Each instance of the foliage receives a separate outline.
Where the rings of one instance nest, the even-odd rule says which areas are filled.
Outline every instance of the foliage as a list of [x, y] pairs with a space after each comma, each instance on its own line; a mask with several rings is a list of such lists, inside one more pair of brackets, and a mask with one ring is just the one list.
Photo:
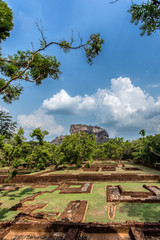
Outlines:
[[10, 31], [12, 30], [13, 26], [13, 16], [12, 11], [7, 5], [4, 1], [1, 0], [0, 3], [0, 44], [2, 40], [6, 40], [6, 38], [10, 36]]
[[100, 39], [100, 33], [96, 34], [92, 34], [91, 33], [90, 38], [87, 42], [86, 46], [84, 47], [88, 63], [91, 65], [93, 64], [93, 59], [100, 54], [98, 53], [101, 52], [102, 48], [101, 50], [102, 45], [104, 42], [104, 40], [102, 39]]
[[104, 143], [104, 153], [107, 158], [110, 158], [116, 160], [121, 160], [123, 156], [123, 152], [124, 148], [123, 147], [124, 145], [123, 138], [116, 138], [118, 137], [114, 138], [114, 139], [109, 141], [106, 143]]
[[[1, 73], [7, 78], [1, 78], [0, 81], [0, 92], [2, 96], [2, 98], [6, 103], [10, 103], [14, 100], [18, 100], [20, 95], [22, 92], [23, 88], [21, 84], [17, 84], [17, 83], [12, 84], [12, 82], [14, 82], [18, 80], [22, 80], [26, 81], [40, 85], [44, 79], [48, 78], [49, 77], [53, 79], [58, 79], [61, 72], [59, 71], [60, 64], [55, 57], [44, 55], [38, 52], [34, 54], [34, 58], [33, 56], [33, 52], [29, 51], [18, 51], [17, 54], [12, 55], [14, 56], [8, 56], [7, 60], [1, 63], [0, 68]], [[10, 80], [7, 79], [10, 78]]]
[[[160, 163], [160, 134], [154, 135], [156, 136], [151, 135], [144, 137], [144, 136], [141, 138], [137, 140], [132, 141], [132, 147], [131, 145], [132, 150], [132, 154], [131, 154], [133, 159], [139, 160], [139, 161], [147, 164], [151, 166], [151, 165], [153, 166], [156, 162]], [[143, 129], [140, 132], [142, 131]]]
[[101, 145], [97, 145], [95, 139], [95, 135], [82, 132], [80, 134], [70, 135], [66, 136], [60, 146], [56, 146], [45, 141], [44, 140], [45, 135], [49, 133], [47, 131], [43, 131], [39, 128], [34, 129], [30, 136], [36, 140], [27, 142], [24, 136], [24, 131], [21, 127], [13, 136], [11, 139], [7, 140], [4, 135], [0, 135], [0, 163], [2, 167], [11, 166], [16, 169], [20, 166], [26, 167], [33, 170], [42, 170], [51, 165], [55, 165], [55, 168], [62, 167], [68, 164], [73, 164], [77, 167], [81, 166], [82, 163], [86, 162], [86, 167], [90, 167], [93, 159], [97, 159], [106, 161], [108, 159], [118, 160], [127, 159], [132, 159], [149, 165], [154, 166], [156, 162], [160, 163], [160, 134], [154, 135], [156, 136], [150, 135], [145, 137], [145, 130], [143, 129], [139, 132], [143, 137], [132, 141], [125, 140], [125, 142], [123, 138], [115, 138]]
[[95, 140], [95, 136], [93, 134], [89, 135], [88, 133], [81, 132], [81, 134], [69, 135], [64, 138], [63, 142], [60, 147], [61, 151], [64, 155], [64, 161], [67, 163], [74, 163], [78, 166], [81, 165], [82, 162], [86, 160], [91, 160], [93, 154], [94, 148], [96, 144]]
[[106, 151], [105, 145], [106, 146], [105, 144], [97, 144], [97, 145], [94, 152], [93, 157], [95, 159], [101, 160], [103, 161], [107, 160], [105, 159], [108, 158], [108, 154], [107, 156]]
[[65, 165], [65, 156], [63, 152], [61, 150], [60, 146], [51, 145], [50, 147], [51, 147], [53, 155], [52, 158], [52, 162], [55, 166], [55, 168], [58, 168], [59, 165]]
[[[0, 83], [0, 94], [3, 100], [7, 103], [11, 103], [15, 100], [18, 100], [23, 90], [22, 82], [25, 81], [33, 83], [39, 85], [47, 78], [58, 79], [61, 73], [60, 68], [60, 62], [58, 62], [56, 57], [47, 55], [40, 53], [47, 48], [52, 45], [56, 45], [63, 49], [65, 53], [69, 52], [70, 50], [74, 50], [83, 49], [86, 55], [89, 64], [93, 64], [93, 59], [100, 53], [102, 45], [104, 41], [100, 38], [100, 34], [91, 34], [90, 38], [85, 44], [80, 37], [80, 44], [77, 46], [73, 46], [74, 40], [73, 38], [70, 43], [64, 40], [57, 42], [52, 41], [52, 42], [47, 43], [46, 39], [44, 35], [44, 28], [37, 23], [36, 24], [38, 29], [41, 35], [40, 45], [39, 49], [31, 51], [30, 50], [22, 51], [17, 50], [17, 53], [7, 57], [1, 57], [0, 62], [0, 70], [1, 74]], [[13, 26], [12, 9], [8, 8], [7, 4], [0, 0], [0, 41], [5, 40]]]
[[30, 135], [33, 139], [34, 137], [38, 140], [40, 145], [42, 145], [44, 143], [44, 139], [43, 141], [45, 135], [48, 135], [49, 134], [48, 131], [44, 130], [43, 132], [40, 128], [35, 128], [37, 129], [34, 129], [32, 133]]
[[40, 145], [35, 146], [32, 151], [33, 152], [26, 157], [26, 161], [25, 161], [30, 167], [30, 168], [34, 167], [34, 168], [42, 170], [46, 168], [47, 166], [51, 165], [52, 161], [52, 152], [50, 150], [50, 145], [47, 143], [43, 143], [45, 144], [38, 146]]
[[155, 31], [160, 29], [160, 1], [158, 0], [153, 0], [145, 3], [139, 4], [132, 3], [132, 4], [128, 12], [131, 13], [131, 23], [133, 23], [136, 25], [138, 25], [140, 21], [141, 23], [140, 29], [141, 31], [140, 35], [142, 36], [146, 33], [147, 35], [151, 35]]
[[141, 129], [139, 133], [143, 138], [145, 135], [145, 130], [143, 129]]
[[13, 134], [16, 128], [17, 123], [15, 122], [13, 122], [12, 117], [8, 112], [1, 110], [0, 111], [0, 134], [7, 138], [10, 138]]

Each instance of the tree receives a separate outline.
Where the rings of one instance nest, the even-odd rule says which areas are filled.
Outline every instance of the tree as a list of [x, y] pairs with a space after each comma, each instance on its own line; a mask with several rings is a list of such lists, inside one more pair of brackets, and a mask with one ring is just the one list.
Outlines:
[[105, 160], [105, 150], [104, 146], [106, 145], [103, 144], [97, 144], [95, 149], [94, 152], [94, 157], [93, 155], [94, 159], [102, 160]]
[[145, 130], [143, 129], [141, 129], [139, 133], [144, 139], [145, 136]]
[[0, 43], [2, 40], [6, 40], [6, 38], [10, 36], [10, 32], [13, 28], [13, 16], [12, 11], [7, 5], [4, 1], [0, 1]]
[[13, 122], [12, 117], [8, 112], [1, 110], [0, 111], [0, 134], [6, 137], [6, 138], [10, 138], [13, 134], [16, 128], [17, 123], [15, 122]]
[[[140, 35], [142, 36], [145, 34], [150, 35], [157, 30], [159, 30], [160, 28], [160, 0], [149, 0], [146, 2], [141, 3], [143, 4], [136, 4], [132, 2], [132, 4], [129, 10], [127, 11], [131, 14], [131, 18], [130, 22], [136, 24], [134, 25], [138, 25], [141, 21], [141, 25], [140, 28], [141, 32]], [[119, 1], [120, 0], [114, 0], [110, 2], [112, 4]]]
[[65, 163], [75, 163], [77, 167], [80, 166], [83, 161], [88, 160], [88, 161], [92, 159], [92, 157], [96, 144], [95, 139], [95, 135], [91, 134], [90, 136], [88, 133], [81, 132], [81, 134], [69, 135], [64, 138], [63, 142], [60, 146], [61, 152], [62, 152], [64, 157], [63, 159]]
[[18, 133], [13, 134], [13, 138], [9, 141], [4, 143], [2, 147], [3, 154], [3, 158], [1, 162], [2, 165], [8, 165], [8, 166], [12, 165], [17, 167], [22, 164], [23, 160], [23, 144], [25, 139], [24, 135], [24, 131], [23, 128], [20, 127], [17, 132]]
[[124, 150], [124, 143], [123, 138], [116, 138], [118, 137], [115, 138], [111, 140], [106, 143], [104, 143], [104, 153], [106, 158], [110, 158], [116, 160], [121, 160], [123, 156]]
[[[52, 45], [56, 45], [60, 47], [66, 53], [72, 50], [84, 49], [85, 54], [88, 62], [91, 66], [94, 58], [101, 52], [102, 43], [103, 45], [104, 40], [100, 38], [100, 34], [91, 34], [89, 40], [84, 44], [81, 37], [79, 45], [75, 46], [73, 36], [70, 42], [64, 40], [57, 42], [53, 41], [48, 43], [44, 35], [44, 27], [37, 23], [37, 27], [41, 35], [40, 45], [39, 49], [30, 51], [31, 50], [23, 51], [17, 51], [17, 53], [11, 56], [10, 55], [6, 58], [1, 56], [0, 61], [0, 72], [4, 76], [0, 78], [0, 93], [2, 96], [2, 98], [5, 102], [10, 103], [14, 100], [18, 100], [23, 90], [23, 87], [21, 82], [25, 81], [33, 83], [40, 85], [45, 79], [49, 77], [53, 79], [58, 79], [61, 73], [60, 68], [60, 62], [58, 62], [56, 57], [45, 55], [41, 53], [43, 51], [47, 48]], [[5, 7], [0, 12], [1, 18], [5, 20], [0, 22], [0, 29], [2, 29], [2, 35], [0, 40], [5, 40], [9, 36], [9, 32], [13, 27], [13, 21], [12, 10], [1, 0], [1, 4]]]
[[155, 31], [160, 29], [160, 1], [158, 0], [152, 0], [150, 1], [145, 2], [147, 3], [137, 4], [133, 3], [128, 11], [130, 14], [131, 12], [131, 23], [133, 23], [136, 25], [138, 25], [140, 21], [141, 23], [140, 29], [141, 31], [140, 35], [142, 36], [146, 33], [147, 35], [151, 35]]
[[31, 134], [30, 133], [31, 138], [34, 138], [35, 137], [38, 141], [40, 145], [43, 145], [44, 141], [43, 138], [44, 140], [44, 136], [49, 134], [48, 131], [44, 130], [43, 132], [40, 128], [36, 128], [36, 130], [35, 128]]

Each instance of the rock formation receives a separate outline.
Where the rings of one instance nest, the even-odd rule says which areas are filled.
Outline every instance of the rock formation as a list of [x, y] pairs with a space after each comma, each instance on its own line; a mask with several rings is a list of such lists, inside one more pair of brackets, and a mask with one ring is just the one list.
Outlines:
[[58, 145], [60, 145], [65, 137], [66, 136], [61, 135], [63, 136], [56, 137], [53, 141], [52, 139], [51, 144]]
[[80, 124], [76, 124], [78, 125], [71, 125], [70, 128], [70, 133], [73, 134], [80, 133], [82, 131], [89, 134], [93, 134], [92, 133], [96, 136], [96, 140], [97, 142], [102, 141], [107, 141], [109, 139], [109, 135], [106, 130], [97, 126], [91, 126]]
[[[89, 134], [94, 134], [96, 138], [96, 141], [99, 142], [105, 142], [109, 140], [109, 136], [108, 132], [104, 129], [100, 127], [96, 126], [85, 125], [81, 124], [76, 124], [78, 125], [71, 125], [70, 127], [70, 131], [71, 135], [74, 134], [82, 132], [82, 131]], [[56, 137], [53, 141], [52, 139], [51, 144], [59, 145], [63, 142], [63, 138], [64, 139], [66, 135], [65, 136], [61, 135], [63, 136]]]

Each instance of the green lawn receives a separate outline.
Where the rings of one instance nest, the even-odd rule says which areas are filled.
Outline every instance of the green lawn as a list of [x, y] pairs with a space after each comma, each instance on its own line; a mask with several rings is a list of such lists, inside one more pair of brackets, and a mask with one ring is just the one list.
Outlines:
[[41, 191], [49, 191], [53, 190], [56, 186], [49, 186], [45, 188], [39, 188], [35, 189], [31, 188], [28, 186], [24, 187], [19, 189], [20, 190], [12, 191], [0, 191], [0, 204], [1, 202], [0, 209], [0, 221], [11, 220], [13, 220], [15, 216], [20, 212], [16, 211], [9, 211], [10, 208], [26, 197], [31, 196], [35, 193]]
[[[127, 220], [148, 221], [160, 221], [160, 204], [146, 203], [120, 203], [118, 206], [117, 204], [115, 216], [112, 220], [108, 216], [108, 207], [112, 204], [106, 202], [106, 185], [121, 185], [125, 191], [142, 191], [146, 192], [147, 190], [143, 188], [143, 184], [150, 185], [156, 185], [160, 187], [160, 183], [130, 182], [95, 182], [93, 185], [93, 189], [92, 193], [88, 194], [85, 193], [81, 194], [59, 194], [58, 190], [52, 193], [47, 193], [36, 197], [34, 201], [26, 202], [25, 205], [29, 204], [44, 203], [48, 205], [42, 210], [50, 212], [54, 211], [62, 213], [67, 206], [70, 201], [79, 200], [84, 200], [88, 201], [88, 207], [85, 219], [85, 222], [99, 222], [103, 223], [112, 222], [123, 222]], [[45, 188], [40, 188], [34, 189], [29, 186], [22, 187], [16, 191], [0, 191], [0, 221], [13, 220], [15, 216], [20, 212], [17, 211], [9, 211], [9, 209], [16, 204], [22, 199], [28, 196], [31, 196], [35, 193], [39, 191], [51, 191], [57, 187], [55, 185], [51, 185]], [[141, 171], [124, 171], [121, 167], [117, 167], [116, 171], [104, 172], [102, 173], [104, 174], [123, 173], [127, 173], [131, 172], [139, 174], [160, 174], [160, 171], [159, 171], [127, 162], [125, 162], [126, 167], [137, 167], [141, 169]], [[40, 171], [44, 174], [42, 175], [66, 173], [78, 174], [80, 173], [89, 174], [89, 172], [82, 172], [82, 169], [76, 170], [66, 170], [68, 169], [49, 173], [45, 173], [45, 171]], [[79, 183], [75, 183], [78, 185], [73, 185], [70, 187], [79, 187]], [[97, 174], [101, 172], [99, 172], [93, 172]], [[42, 211], [41, 209], [36, 211]]]
[[[101, 173], [105, 175], [119, 173], [117, 174], [121, 173], [125, 174], [130, 173], [135, 173], [139, 175], [149, 174], [152, 175], [160, 175], [160, 171], [155, 169], [151, 169], [151, 168], [140, 165], [134, 163], [128, 162], [126, 161], [125, 163], [124, 161], [125, 167], [135, 167], [140, 169], [140, 171], [136, 171], [130, 170], [132, 171], [126, 171], [121, 168], [123, 167], [116, 167], [116, 171], [101, 171], [101, 168], [98, 172], [92, 171], [84, 171], [84, 173], [82, 169], [79, 169], [75, 170], [69, 169], [72, 167], [68, 167], [68, 168], [63, 170], [59, 170], [47, 173], [45, 170], [43, 170], [41, 176], [46, 176], [52, 174], [87, 174], [92, 173], [97, 174]], [[101, 161], [99, 162], [95, 161], [94, 163], [104, 164], [108, 165], [113, 164], [115, 164], [115, 162], [106, 162], [108, 161], [102, 162]], [[48, 169], [50, 168], [46, 169], [46, 170], [50, 170]], [[30, 173], [33, 174], [35, 173]]]
[[[32, 201], [27, 204], [43, 203], [49, 204], [45, 207], [44, 211], [56, 211], [61, 213], [67, 206], [70, 201], [77, 200], [88, 200], [88, 209], [86, 215], [85, 222], [99, 222], [103, 223], [110, 222], [116, 222], [118, 221], [123, 222], [127, 220], [148, 221], [159, 221], [160, 211], [160, 204], [152, 204], [154, 203], [149, 204], [145, 203], [141, 204], [125, 203], [121, 203], [117, 206], [116, 211], [115, 218], [111, 220], [108, 216], [108, 207], [111, 203], [106, 203], [106, 185], [116, 185], [120, 184], [125, 190], [134, 191], [146, 191], [146, 189], [142, 188], [143, 183], [121, 183], [103, 182], [99, 183], [94, 183], [93, 190], [91, 194], [59, 194], [59, 191], [49, 194], [44, 194], [37, 197], [34, 202]], [[160, 187], [160, 182], [155, 184]], [[154, 185], [151, 183], [145, 183], [148, 185]]]

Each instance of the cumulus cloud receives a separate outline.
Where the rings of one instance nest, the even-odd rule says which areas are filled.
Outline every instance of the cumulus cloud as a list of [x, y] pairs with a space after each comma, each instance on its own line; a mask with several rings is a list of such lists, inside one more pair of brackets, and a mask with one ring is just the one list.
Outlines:
[[49, 136], [54, 135], [58, 135], [62, 133], [64, 129], [61, 125], [58, 125], [55, 121], [53, 116], [52, 115], [48, 115], [44, 110], [40, 108], [41, 109], [36, 110], [33, 114], [27, 115], [20, 115], [16, 118], [18, 118], [18, 122], [23, 128], [29, 132], [34, 129], [39, 127], [44, 130], [46, 130], [49, 132]]
[[95, 100], [87, 95], [83, 96], [85, 97], [78, 96], [72, 97], [63, 89], [58, 93], [52, 96], [52, 98], [44, 100], [42, 107], [47, 110], [60, 113], [63, 114], [83, 114], [84, 111], [87, 112], [95, 109]]
[[83, 117], [91, 115], [95, 120], [96, 124], [102, 124], [107, 126], [111, 126], [113, 132], [116, 132], [120, 129], [139, 129], [144, 128], [149, 131], [155, 133], [160, 132], [160, 97], [155, 100], [154, 98], [144, 91], [139, 87], [133, 85], [130, 78], [119, 77], [119, 78], [111, 80], [111, 85], [110, 89], [98, 89], [96, 93], [90, 96], [86, 95], [82, 96], [76, 96], [72, 97], [64, 90], [62, 90], [49, 99], [44, 100], [42, 107], [45, 111], [49, 111], [55, 114], [57, 113], [68, 115], [83, 116]]

